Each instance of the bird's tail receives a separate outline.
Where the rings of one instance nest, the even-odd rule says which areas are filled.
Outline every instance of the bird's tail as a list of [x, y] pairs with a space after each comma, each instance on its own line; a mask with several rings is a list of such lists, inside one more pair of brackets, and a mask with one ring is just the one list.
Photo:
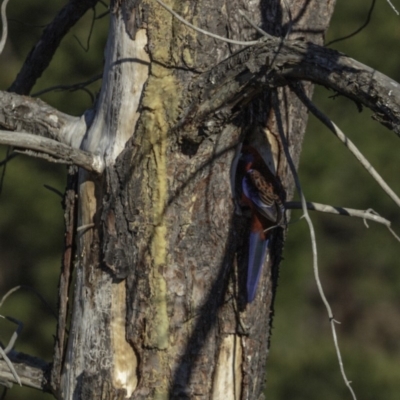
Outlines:
[[248, 304], [254, 300], [259, 280], [261, 275], [262, 267], [264, 263], [268, 244], [269, 240], [262, 238], [259, 232], [250, 232], [249, 249], [248, 269], [247, 276], [247, 298]]

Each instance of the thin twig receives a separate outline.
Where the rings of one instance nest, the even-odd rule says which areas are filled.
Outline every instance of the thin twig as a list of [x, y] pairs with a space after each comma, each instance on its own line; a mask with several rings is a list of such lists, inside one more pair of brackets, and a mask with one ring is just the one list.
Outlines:
[[19, 155], [16, 153], [12, 153], [8, 155], [6, 155], [6, 157], [1, 161], [0, 162], [0, 167], [3, 166], [13, 159]]
[[18, 336], [22, 328], [23, 324], [16, 320], [10, 317], [5, 317], [1, 315], [0, 316], [1, 318], [5, 318], [15, 323], [17, 323], [18, 327], [16, 331], [13, 334], [8, 344], [4, 350], [0, 345], [0, 355], [5, 361], [11, 372], [16, 380], [20, 386], [22, 386], [21, 381], [11, 361], [8, 357], [7, 355], [13, 347]]
[[6, 14], [6, 7], [8, 3], [9, 0], [4, 0], [1, 6], [1, 10], [2, 30], [2, 36], [0, 42], [0, 54], [3, 52], [7, 38], [8, 32], [8, 24]]
[[60, 43], [72, 26], [74, 26], [89, 9], [96, 5], [98, 0], [69, 0], [59, 12], [52, 22], [47, 25], [38, 41], [27, 57], [16, 79], [11, 86], [9, 90], [19, 94], [29, 94], [36, 81], [43, 73], [48, 66], [58, 48]]
[[[0, 195], [2, 194], [3, 186], [6, 172], [7, 166], [7, 162], [6, 162], [1, 166], [3, 167], [1, 172], [0, 181]], [[10, 146], [7, 147], [6, 155], [6, 159], [8, 159], [12, 153], [13, 152], [13, 148]]]
[[45, 299], [37, 290], [30, 286], [24, 285], [18, 285], [9, 290], [1, 299], [0, 302], [0, 308], [1, 308], [7, 298], [15, 292], [21, 289], [28, 290], [34, 293], [40, 300], [51, 314], [57, 319], [57, 315], [46, 300]]
[[1, 308], [6, 299], [13, 293], [17, 291], [21, 288], [21, 285], [14, 287], [11, 289], [1, 298], [0, 303], [0, 308]]
[[60, 191], [58, 189], [46, 184], [42, 185], [48, 190], [54, 193], [62, 198], [64, 198], [64, 194]]
[[87, 230], [94, 227], [96, 225], [93, 223], [89, 223], [91, 224], [86, 224], [78, 227], [76, 230], [78, 232], [86, 231]]
[[367, 18], [363, 25], [353, 32], [343, 37], [341, 37], [337, 39], [335, 39], [327, 43], [325, 46], [329, 46], [333, 44], [334, 43], [348, 39], [354, 36], [360, 32], [369, 24], [376, 1], [377, 0], [372, 0], [372, 2], [368, 13]]
[[393, 10], [398, 16], [399, 14], [399, 12], [391, 2], [392, 1], [388, 0], [387, 1]]
[[93, 13], [93, 15], [89, 32], [86, 45], [86, 48], [84, 47], [77, 36], [75, 34], [74, 37], [78, 43], [85, 52], [88, 52], [89, 50], [90, 40], [92, 36], [93, 31], [95, 22], [96, 20], [96, 10], [95, 6], [92, 7]]
[[390, 232], [395, 238], [396, 240], [400, 242], [400, 238], [391, 227], [387, 227]]
[[369, 173], [391, 199], [400, 207], [400, 199], [374, 168], [353, 143], [336, 125], [333, 121], [332, 121], [316, 107], [304, 92], [300, 85], [290, 85], [291, 88], [310, 111], [325, 125], [332, 131], [335, 135], [349, 150]]
[[[354, 217], [371, 220], [375, 222], [380, 223], [388, 227], [391, 227], [391, 222], [388, 220], [382, 217], [371, 209], [363, 210], [348, 208], [333, 206], [319, 203], [311, 202], [307, 202], [306, 205], [308, 210], [312, 210], [320, 212], [333, 214], [338, 215]], [[302, 202], [285, 202], [285, 209], [302, 209]]]
[[8, 316], [4, 317], [17, 325], [17, 328], [12, 335], [7, 346], [4, 348], [4, 352], [7, 354], [12, 350], [18, 337], [21, 332], [23, 328], [23, 323], [20, 321], [12, 317]]
[[21, 381], [12, 363], [0, 345], [0, 355], [5, 361], [15, 379], [18, 383], [21, 387], [22, 386]]
[[[371, 220], [375, 222], [380, 223], [386, 226], [395, 239], [400, 242], [400, 238], [391, 227], [391, 222], [388, 220], [382, 217], [372, 209], [364, 210], [360, 210], [340, 207], [336, 207], [324, 204], [317, 203], [311, 202], [307, 202], [307, 206], [308, 210], [312, 210], [320, 212], [329, 213], [337, 215], [348, 216], [362, 218], [367, 228], [370, 228], [365, 220]], [[288, 202], [284, 204], [286, 209], [302, 209], [302, 205], [301, 202]]]
[[329, 303], [325, 296], [319, 275], [316, 237], [314, 227], [307, 208], [307, 204], [294, 163], [289, 151], [281, 120], [277, 95], [276, 90], [273, 93], [273, 106], [277, 115], [278, 129], [284, 152], [294, 179], [295, 185], [301, 200], [304, 217], [308, 225], [311, 239], [313, 259], [313, 267], [315, 279], [320, 296], [325, 306], [327, 311], [332, 332], [333, 339], [343, 380], [351, 393], [354, 400], [356, 400], [356, 396], [345, 373], [341, 354], [337, 338], [334, 317]]
[[226, 38], [212, 33], [195, 26], [186, 20], [174, 11], [168, 6], [160, 0], [156, 0], [159, 5], [161, 6], [174, 16], [176, 18], [184, 24], [189, 27], [196, 31], [213, 38], [229, 43], [238, 45], [249, 46], [257, 44], [261, 41], [260, 40], [250, 41], [238, 41]]
[[37, 97], [43, 94], [47, 93], [51, 91], [61, 91], [65, 90], [67, 91], [71, 91], [71, 92], [83, 89], [87, 86], [101, 79], [103, 74], [99, 74], [91, 78], [86, 81], [70, 85], [58, 85], [47, 88], [34, 93], [30, 96], [35, 97]]
[[238, 10], [239, 14], [258, 32], [262, 35], [270, 39], [273, 39], [273, 36], [269, 34], [255, 24], [242, 10]]
[[110, 14], [110, 11], [108, 10], [104, 12], [97, 16], [96, 19], [97, 20], [101, 19]]
[[287, 12], [289, 21], [287, 30], [285, 35], [285, 39], [287, 39], [291, 32], [293, 25], [293, 20], [291, 11], [289, 6], [286, 0], [283, 0], [284, 6], [285, 4], [286, 12]]

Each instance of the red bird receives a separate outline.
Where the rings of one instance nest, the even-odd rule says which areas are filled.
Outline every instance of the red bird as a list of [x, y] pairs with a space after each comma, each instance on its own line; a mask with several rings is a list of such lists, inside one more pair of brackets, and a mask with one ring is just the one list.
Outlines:
[[242, 204], [248, 206], [251, 210], [252, 216], [251, 229], [249, 241], [249, 254], [247, 280], [247, 300], [250, 304], [255, 298], [257, 288], [265, 258], [269, 240], [269, 233], [268, 229], [277, 226], [281, 226], [284, 222], [284, 208], [278, 192], [281, 192], [280, 187], [275, 177], [269, 169], [260, 155], [252, 146], [243, 146], [240, 161], [242, 174], [241, 179], [241, 186], [242, 192], [241, 196]]

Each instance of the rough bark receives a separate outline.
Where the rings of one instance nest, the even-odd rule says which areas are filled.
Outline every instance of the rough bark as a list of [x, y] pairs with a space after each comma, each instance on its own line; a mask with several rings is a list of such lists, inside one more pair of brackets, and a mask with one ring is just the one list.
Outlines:
[[[259, 399], [263, 390], [278, 269], [285, 234], [280, 228], [272, 232], [272, 243], [255, 302], [246, 305], [245, 288], [249, 218], [246, 213], [236, 214], [231, 196], [230, 169], [237, 143], [247, 139], [271, 157], [271, 165], [290, 199], [293, 192], [292, 179], [283, 156], [278, 130], [282, 130], [287, 137], [292, 156], [297, 163], [308, 115], [305, 108], [288, 88], [272, 89], [288, 81], [277, 81], [276, 77], [309, 79], [314, 60], [295, 68], [309, 57], [310, 41], [321, 45], [335, 2], [328, 0], [267, 1], [221, 0], [174, 3], [174, 10], [196, 25], [220, 35], [242, 40], [255, 39], [256, 33], [236, 11], [244, 10], [263, 28], [279, 38], [236, 53], [241, 48], [199, 34], [183, 25], [152, 0], [115, 0], [111, 6], [111, 21], [101, 93], [93, 117], [90, 112], [80, 119], [72, 119], [38, 102], [19, 97], [3, 112], [2, 127], [13, 130], [29, 130], [29, 112], [40, 109], [43, 120], [32, 133], [57, 139], [75, 148], [82, 147], [78, 155], [104, 159], [106, 167], [103, 174], [81, 170], [77, 179], [77, 190], [72, 182], [66, 200], [66, 247], [60, 284], [60, 312], [51, 382], [53, 392], [61, 399], [133, 398], [140, 399], [191, 398], [218, 399]], [[72, 301], [73, 313], [68, 335], [66, 321], [70, 276], [73, 260], [75, 264], [75, 288]], [[40, 72], [27, 79], [19, 91], [27, 92]], [[287, 44], [282, 41], [283, 36], [305, 40]], [[305, 84], [306, 92], [311, 95], [312, 84]], [[82, 10], [95, 2], [85, 1]], [[270, 98], [277, 98], [280, 104], [273, 104]], [[259, 79], [268, 69], [269, 76]], [[284, 3], [290, 3], [290, 14]]]
[[[82, 171], [79, 180], [79, 198], [76, 283], [73, 305], [74, 309], [59, 396], [66, 399], [131, 397], [136, 399], [169, 398], [259, 398], [263, 389], [274, 293], [283, 238], [280, 231], [274, 234], [273, 247], [254, 303], [245, 305], [244, 296], [248, 217], [235, 215], [231, 195], [229, 171], [236, 143], [248, 135], [261, 142], [276, 141], [278, 124], [288, 136], [293, 157], [298, 160], [307, 112], [286, 88], [279, 91], [281, 122], [271, 107], [269, 91], [258, 91], [247, 103], [241, 100], [240, 111], [231, 106], [219, 114], [204, 114], [195, 128], [176, 130], [187, 91], [198, 76], [226, 58], [238, 48], [200, 35], [184, 26], [153, 2], [118, 1], [113, 3], [103, 87], [94, 121], [82, 148], [105, 155], [107, 169], [101, 178]], [[263, 8], [258, 2], [230, 1], [211, 1], [176, 3], [175, 10], [197, 25], [219, 34], [239, 39], [253, 39], [253, 32], [235, 10], [244, 9], [274, 34], [284, 32], [288, 15], [278, 2], [268, 2]], [[334, 5], [329, 1], [297, 1], [292, 4], [292, 34], [298, 36], [297, 31], [320, 44]], [[291, 180], [282, 156], [276, 172], [291, 196]], [[303, 32], [313, 23], [312, 33]]]
[[[277, 141], [277, 115], [272, 111], [269, 91], [260, 91], [238, 110], [232, 107], [219, 114], [204, 115], [194, 132], [173, 129], [179, 122], [186, 92], [199, 75], [225, 59], [238, 48], [202, 36], [184, 26], [153, 2], [120, 1], [113, 4], [103, 88], [94, 122], [84, 142], [84, 149], [104, 154], [108, 167], [101, 179], [83, 172], [80, 178], [78, 227], [89, 227], [78, 235], [76, 284], [73, 316], [60, 390], [60, 398], [121, 398], [126, 395], [136, 399], [167, 398], [259, 398], [263, 389], [274, 293], [283, 238], [281, 232], [274, 233], [273, 248], [254, 303], [246, 305], [244, 301], [248, 216], [235, 216], [231, 195], [229, 172], [236, 143], [247, 135], [260, 142]], [[197, 25], [219, 34], [242, 39], [253, 39], [254, 33], [234, 10], [244, 8], [275, 34], [289, 24], [279, 3], [269, 2], [263, 8], [258, 2], [204, 2], [176, 4], [176, 11]], [[321, 43], [334, 2], [297, 1], [292, 4], [292, 32], [303, 31], [312, 20], [321, 22], [308, 38]], [[284, 88], [280, 93], [282, 121], [294, 158], [298, 160], [306, 119], [306, 109]], [[278, 150], [277, 173], [291, 196], [291, 180]]]

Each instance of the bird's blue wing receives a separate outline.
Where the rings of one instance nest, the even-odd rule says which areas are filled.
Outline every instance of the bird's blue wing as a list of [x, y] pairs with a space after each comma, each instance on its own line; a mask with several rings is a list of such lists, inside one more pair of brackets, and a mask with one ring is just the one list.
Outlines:
[[248, 261], [247, 282], [247, 300], [249, 303], [253, 301], [255, 297], [258, 284], [261, 275], [262, 267], [264, 263], [269, 240], [268, 239], [264, 240], [261, 237], [259, 232], [251, 232], [249, 240], [249, 257]]

